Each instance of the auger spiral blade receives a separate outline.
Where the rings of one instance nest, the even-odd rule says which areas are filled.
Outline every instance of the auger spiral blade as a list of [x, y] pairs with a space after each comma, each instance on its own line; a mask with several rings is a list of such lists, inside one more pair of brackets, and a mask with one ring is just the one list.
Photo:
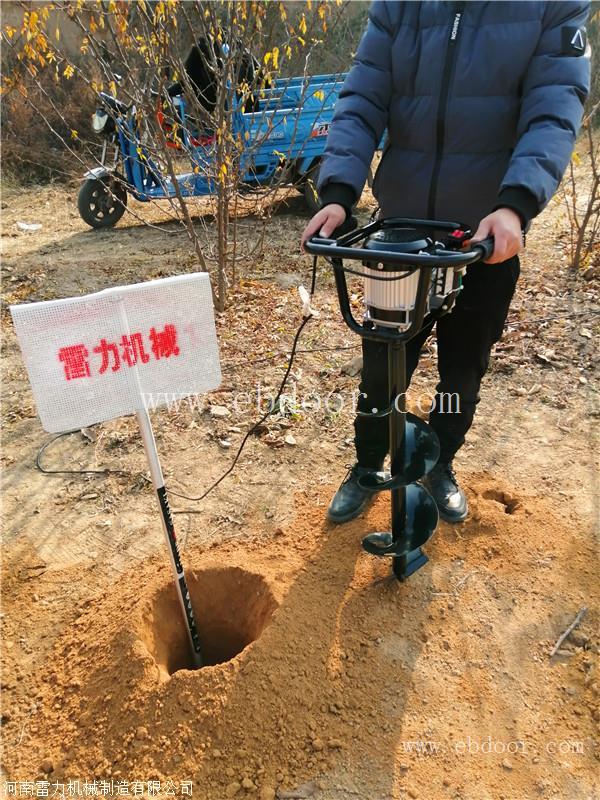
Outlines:
[[438, 523], [438, 511], [435, 502], [427, 490], [419, 484], [412, 484], [405, 487], [404, 519], [398, 520], [393, 520], [393, 528], [401, 529], [401, 535], [395, 540], [391, 532], [380, 532], [368, 534], [362, 541], [362, 545], [366, 552], [376, 556], [406, 557], [410, 552], [416, 550], [430, 538]]

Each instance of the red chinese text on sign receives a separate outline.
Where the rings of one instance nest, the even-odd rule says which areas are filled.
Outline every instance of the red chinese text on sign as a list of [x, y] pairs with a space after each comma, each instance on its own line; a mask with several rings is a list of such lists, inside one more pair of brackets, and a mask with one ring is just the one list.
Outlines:
[[[139, 331], [128, 335], [123, 334], [120, 339], [119, 346], [103, 337], [97, 346], [93, 348], [93, 353], [101, 356], [101, 362], [98, 369], [98, 374], [102, 375], [110, 368], [111, 373], [119, 371], [124, 364], [131, 368], [139, 363], [146, 364], [150, 361], [150, 355], [146, 352], [143, 337]], [[91, 377], [91, 373], [88, 358], [89, 354], [84, 344], [60, 348], [58, 355], [64, 366], [65, 379], [69, 381], [74, 379]], [[152, 352], [156, 360], [178, 356], [180, 352], [175, 324], [167, 323], [162, 330], [158, 330], [154, 327], [150, 327], [149, 338]]]
[[157, 360], [163, 357], [167, 358], [172, 355], [176, 356], [180, 353], [177, 341], [177, 332], [175, 326], [171, 324], [167, 324], [162, 332], [156, 331], [153, 326], [150, 331], [150, 337], [152, 344], [152, 350]]
[[149, 356], [145, 351], [141, 333], [134, 333], [130, 335], [123, 335], [121, 339], [121, 354], [123, 359], [130, 367], [135, 365], [139, 360], [145, 365], [149, 360]]
[[90, 377], [90, 369], [88, 360], [89, 354], [87, 348], [82, 344], [64, 347], [59, 350], [59, 360], [63, 362], [66, 381], [81, 378]]
[[99, 346], [95, 347], [93, 351], [95, 353], [101, 354], [102, 358], [102, 362], [99, 369], [99, 374], [103, 374], [107, 369], [112, 360], [111, 372], [117, 372], [120, 368], [120, 360], [118, 347], [115, 343], [109, 342], [104, 338], [101, 338]]

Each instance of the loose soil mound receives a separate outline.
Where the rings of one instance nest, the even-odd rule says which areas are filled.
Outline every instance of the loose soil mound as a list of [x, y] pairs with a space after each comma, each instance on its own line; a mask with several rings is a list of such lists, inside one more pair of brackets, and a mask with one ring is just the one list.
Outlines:
[[[97, 595], [63, 633], [49, 658], [38, 664], [33, 691], [37, 711], [20, 736], [11, 724], [5, 743], [5, 767], [12, 780], [39, 778], [66, 783], [68, 779], [194, 781], [194, 796], [206, 800], [286, 797], [312, 797], [323, 800], [405, 798], [591, 798], [595, 771], [594, 724], [600, 716], [593, 630], [597, 630], [595, 550], [575, 519], [568, 529], [547, 512], [543, 499], [519, 496], [483, 475], [467, 480], [472, 518], [458, 527], [442, 525], [427, 546], [430, 562], [403, 585], [390, 578], [389, 564], [360, 553], [363, 533], [388, 526], [388, 498], [383, 496], [358, 521], [336, 528], [323, 523], [330, 488], [296, 497], [296, 521], [273, 538], [247, 536], [205, 551], [189, 549], [183, 558], [209, 666], [191, 672], [184, 631], [166, 559], [155, 557]], [[548, 657], [553, 644], [582, 606], [591, 607], [584, 621], [554, 658]], [[25, 611], [28, 599], [22, 595], [14, 600]]]

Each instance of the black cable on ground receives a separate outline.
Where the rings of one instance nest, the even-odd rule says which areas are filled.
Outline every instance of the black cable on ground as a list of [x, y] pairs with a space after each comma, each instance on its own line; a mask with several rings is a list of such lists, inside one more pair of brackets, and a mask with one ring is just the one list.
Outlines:
[[299, 338], [305, 326], [311, 317], [307, 316], [303, 320], [295, 336], [287, 368], [276, 395], [271, 406], [261, 417], [258, 421], [254, 423], [244, 436], [241, 442], [237, 452], [230, 466], [211, 486], [200, 495], [196, 497], [187, 495], [168, 488], [168, 493], [181, 498], [192, 501], [201, 501], [215, 488], [232, 472], [236, 465], [247, 441], [250, 437], [278, 407], [278, 402], [283, 392], [292, 368]]
[[42, 465], [42, 456], [49, 446], [60, 438], [80, 432], [80, 429], [76, 429], [59, 433], [47, 440], [40, 448], [36, 456], [35, 463], [36, 468], [44, 474], [77, 474], [81, 475], [88, 474], [104, 475], [113, 474], [129, 475], [132, 473], [122, 470], [110, 469], [110, 468], [94, 470], [88, 469], [79, 469], [75, 470], [61, 469], [48, 469]]

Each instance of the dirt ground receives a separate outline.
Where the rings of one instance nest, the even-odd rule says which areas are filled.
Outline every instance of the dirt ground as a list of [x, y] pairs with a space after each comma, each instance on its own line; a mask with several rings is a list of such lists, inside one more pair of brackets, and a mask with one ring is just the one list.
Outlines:
[[[522, 275], [505, 336], [497, 346], [473, 429], [455, 465], [469, 495], [471, 517], [460, 526], [441, 525], [426, 547], [430, 562], [403, 585], [390, 578], [390, 566], [361, 552], [362, 535], [389, 526], [388, 497], [381, 497], [358, 519], [337, 529], [324, 521], [327, 503], [353, 457], [351, 396], [359, 341], [342, 325], [327, 266], [320, 266], [317, 304], [321, 317], [309, 323], [302, 338], [284, 409], [250, 440], [235, 471], [201, 503], [172, 496], [175, 523], [210, 667], [190, 672], [164, 544], [135, 421], [126, 417], [56, 441], [42, 456], [45, 469], [119, 470], [109, 474], [42, 474], [35, 457], [48, 437], [39, 424], [6, 304], [63, 297], [194, 269], [185, 236], [159, 209], [133, 206], [152, 228], [126, 217], [114, 231], [91, 231], [77, 216], [75, 186], [3, 191], [3, 436], [2, 727], [4, 780], [48, 782], [51, 791], [79, 779], [119, 794], [147, 793], [184, 794], [189, 783], [200, 800], [243, 798], [533, 800], [597, 799], [599, 693], [596, 423], [599, 413], [594, 371], [599, 291], [597, 267], [575, 275], [564, 256], [564, 219], [557, 201], [536, 221], [522, 260]], [[301, 313], [295, 285], [309, 280], [310, 265], [296, 245], [308, 215], [296, 197], [281, 203], [269, 227], [264, 250], [239, 265], [241, 282], [227, 311], [217, 316], [224, 384], [196, 404], [152, 414], [168, 488], [196, 496], [227, 468], [247, 428], [258, 416], [256, 401], [236, 406], [240, 394], [276, 391]], [[412, 400], [435, 385], [435, 344], [429, 343], [413, 387]], [[250, 215], [239, 220], [239, 241], [257, 238], [261, 221]], [[339, 392], [343, 409], [317, 407], [315, 393]], [[551, 658], [554, 643], [584, 607], [582, 622]], [[18, 221], [42, 223], [41, 231], [21, 232]], [[231, 411], [223, 418], [210, 412], [215, 404]]]

